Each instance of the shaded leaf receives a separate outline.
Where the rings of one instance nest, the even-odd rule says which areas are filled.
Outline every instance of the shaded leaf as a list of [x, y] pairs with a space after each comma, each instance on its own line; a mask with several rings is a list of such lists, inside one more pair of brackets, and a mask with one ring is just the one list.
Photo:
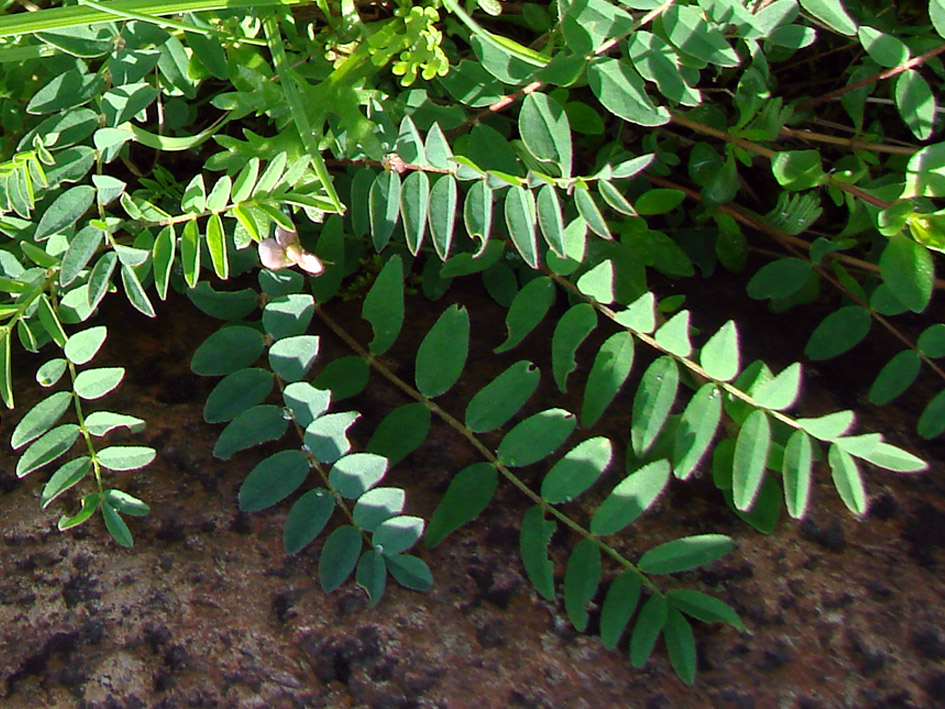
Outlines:
[[589, 617], [587, 609], [587, 605], [595, 595], [601, 579], [601, 557], [600, 550], [594, 540], [585, 537], [571, 552], [565, 573], [564, 588], [565, 607], [570, 621], [579, 632], [586, 628]]
[[633, 449], [637, 456], [642, 456], [652, 447], [665, 423], [675, 399], [679, 382], [679, 374], [677, 365], [671, 357], [663, 356], [654, 361], [644, 373], [634, 399], [632, 412], [631, 439]]
[[500, 442], [496, 456], [500, 462], [511, 467], [517, 467], [529, 465], [545, 458], [564, 443], [576, 427], [577, 421], [573, 414], [561, 408], [552, 408], [535, 414], [518, 423]]
[[526, 512], [521, 525], [520, 551], [527, 576], [540, 594], [548, 600], [554, 600], [554, 594], [553, 564], [548, 557], [548, 545], [556, 527], [554, 521], [546, 520], [541, 506], [535, 505]]
[[466, 467], [454, 476], [443, 498], [438, 505], [428, 525], [424, 539], [427, 546], [432, 548], [439, 544], [446, 536], [478, 516], [485, 508], [492, 498], [497, 487], [498, 475], [494, 466], [484, 461]]

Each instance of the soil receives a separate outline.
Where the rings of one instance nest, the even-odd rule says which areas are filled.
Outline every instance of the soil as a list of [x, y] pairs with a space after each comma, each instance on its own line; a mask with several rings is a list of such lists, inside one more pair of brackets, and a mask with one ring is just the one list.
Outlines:
[[[927, 474], [906, 476], [870, 469], [871, 515], [861, 522], [846, 512], [821, 469], [809, 518], [799, 523], [783, 518], [773, 534], [761, 535], [733, 517], [706, 476], [673, 487], [619, 543], [633, 555], [674, 537], [706, 532], [728, 533], [736, 540], [736, 552], [700, 571], [677, 575], [670, 584], [710, 592], [734, 606], [748, 627], [742, 634], [727, 626], [695, 624], [700, 670], [693, 688], [676, 679], [661, 644], [644, 670], [631, 668], [625, 638], [617, 652], [606, 651], [594, 635], [574, 632], [561, 602], [542, 601], [525, 578], [518, 556], [518, 525], [528, 501], [507, 487], [482, 516], [433, 550], [419, 549], [437, 579], [429, 593], [412, 592], [391, 583], [377, 608], [353, 582], [326, 596], [317, 582], [318, 542], [292, 557], [281, 551], [281, 535], [288, 504], [248, 516], [235, 505], [239, 485], [266, 449], [239, 454], [230, 461], [215, 460], [210, 452], [221, 427], [203, 423], [201, 406], [216, 381], [190, 374], [189, 355], [221, 323], [202, 316], [180, 297], [162, 305], [157, 321], [132, 316], [115, 295], [102, 313], [112, 332], [99, 361], [129, 367], [124, 386], [106, 401], [109, 408], [146, 418], [149, 428], [138, 438], [160, 451], [150, 468], [121, 476], [121, 486], [151, 504], [151, 515], [130, 521], [136, 547], [123, 550], [109, 539], [100, 518], [66, 534], [55, 530], [59, 513], [75, 510], [75, 498], [41, 511], [38, 502], [47, 472], [17, 480], [7, 435], [20, 415], [44, 394], [31, 380], [39, 359], [17, 360], [18, 410], [4, 418], [5, 446], [0, 453], [0, 704], [5, 707], [597, 707], [945, 707], [945, 585], [941, 572], [945, 527], [942, 443], [921, 441], [911, 434], [917, 411], [933, 389], [904, 397], [903, 403], [879, 411], [855, 400], [864, 429], [877, 429], [931, 461]], [[453, 473], [476, 459], [446, 426], [435, 424], [427, 444], [391, 471], [389, 481], [407, 488], [407, 512], [429, 517]], [[546, 373], [548, 354], [530, 343], [549, 341], [536, 334], [496, 365], [485, 365], [487, 351], [503, 340], [502, 314], [480, 293], [470, 306], [474, 347], [468, 376], [443, 405], [461, 413], [471, 392], [517, 358], [532, 358]], [[811, 374], [800, 411], [810, 415], [850, 405], [886, 347], [882, 340]], [[750, 322], [745, 339], [779, 367], [792, 316], [778, 320], [744, 303], [737, 285], [728, 306]], [[413, 326], [385, 362], [408, 380], [412, 369], [411, 349], [452, 297], [433, 303], [414, 297], [407, 307]], [[374, 377], [367, 391], [347, 403], [365, 415], [352, 430], [356, 447], [364, 444], [385, 411], [405, 400]], [[627, 440], [629, 395], [625, 392], [601, 430], [619, 441]], [[576, 406], [588, 364], [586, 355], [563, 405]], [[345, 323], [356, 322], [356, 304], [338, 304], [328, 311]], [[559, 579], [571, 540], [560, 531], [555, 541]], [[326, 362], [345, 348], [326, 333], [322, 347]], [[716, 323], [697, 313], [695, 323], [709, 332]], [[355, 333], [366, 343], [370, 332], [356, 324]], [[592, 357], [599, 337], [581, 350]], [[529, 412], [550, 405], [536, 398]]]

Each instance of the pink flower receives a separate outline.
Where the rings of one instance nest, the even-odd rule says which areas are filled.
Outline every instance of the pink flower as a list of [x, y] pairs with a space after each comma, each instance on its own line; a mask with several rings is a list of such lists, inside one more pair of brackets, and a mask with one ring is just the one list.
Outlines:
[[263, 239], [258, 246], [259, 257], [263, 266], [272, 270], [276, 270], [297, 265], [303, 270], [313, 275], [318, 275], [323, 272], [324, 266], [317, 256], [304, 250], [300, 244], [297, 232], [287, 230], [280, 226], [276, 226], [275, 237]]

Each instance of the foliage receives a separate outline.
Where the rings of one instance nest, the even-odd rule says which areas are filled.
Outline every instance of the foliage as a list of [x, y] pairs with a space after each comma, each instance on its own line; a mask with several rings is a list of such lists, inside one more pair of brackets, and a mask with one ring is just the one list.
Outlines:
[[[121, 288], [131, 307], [152, 318], [173, 288], [224, 325], [193, 354], [193, 372], [220, 379], [206, 402], [205, 419], [223, 426], [213, 452], [225, 460], [261, 443], [280, 442], [243, 480], [238, 506], [251, 512], [289, 501], [284, 533], [286, 553], [298, 553], [327, 530], [318, 561], [321, 585], [329, 592], [353, 576], [374, 605], [381, 599], [388, 575], [410, 589], [433, 584], [429, 551], [410, 552], [421, 538], [431, 550], [507, 489], [530, 501], [521, 521], [521, 561], [538, 594], [552, 602], [562, 589], [565, 613], [579, 631], [589, 628], [589, 604], [598, 600], [601, 641], [614, 649], [627, 632], [631, 663], [642, 667], [661, 636], [678, 676], [693, 683], [697, 661], [691, 620], [743, 625], [729, 605], [667, 577], [710, 564], [734, 548], [729, 536], [701, 532], [633, 551], [622, 536], [670, 487], [707, 474], [732, 512], [762, 533], [775, 528], [783, 505], [795, 520], [809, 510], [813, 476], [828, 468], [836, 491], [854, 515], [868, 512], [863, 463], [899, 472], [921, 471], [925, 462], [874, 433], [854, 433], [852, 410], [803, 419], [791, 414], [803, 381], [800, 362], [775, 373], [761, 360], [742, 366], [740, 334], [733, 320], [704, 337], [692, 324], [710, 304], [684, 310], [675, 296], [658, 300], [652, 282], [752, 268], [746, 294], [778, 313], [816, 303], [831, 310], [807, 336], [803, 355], [814, 362], [854, 349], [878, 325], [902, 345], [876, 375], [866, 372], [869, 400], [883, 406], [907, 391], [923, 372], [944, 380], [945, 325], [925, 322], [920, 332], [901, 314], [926, 312], [935, 289], [935, 252], [945, 251], [945, 146], [932, 142], [941, 124], [934, 86], [941, 85], [945, 3], [931, 0], [927, 9], [825, 0], [558, 0], [554, 4], [440, 0], [389, 3], [191, 0], [171, 6], [156, 0], [80, 0], [78, 4], [0, 16], [0, 158], [0, 397], [13, 409], [13, 348], [54, 353], [36, 374], [42, 387], [59, 387], [24, 414], [11, 435], [20, 477], [56, 463], [40, 502], [64, 504], [60, 530], [80, 525], [98, 512], [117, 543], [132, 546], [128, 517], [148, 514], [148, 505], [113, 486], [114, 473], [144, 468], [160, 453], [144, 446], [101, 443], [116, 428], [138, 432], [145, 423], [132, 415], [83, 408], [119, 386], [125, 369], [91, 365], [109, 331], [92, 323], [102, 300]], [[404, 330], [415, 287], [434, 301], [476, 279], [506, 311], [507, 338], [493, 350], [501, 357], [554, 318], [545, 388], [578, 394], [581, 409], [527, 407], [544, 373], [520, 358], [454, 411], [442, 399], [467, 372], [473, 327], [464, 301], [446, 307], [418, 344], [412, 383], [392, 372], [383, 358]], [[424, 444], [434, 418], [456, 430], [483, 459], [457, 472], [430, 521], [410, 514], [404, 489], [382, 485], [386, 472]], [[348, 433], [361, 414], [336, 406], [380, 378], [413, 400], [387, 413], [360, 451]], [[332, 316], [331, 299], [359, 297], [372, 339], [362, 343]], [[930, 438], [945, 432], [945, 386], [917, 419], [918, 434]], [[352, 356], [320, 362], [319, 337], [329, 331], [350, 345]], [[629, 431], [615, 441], [595, 427], [618, 410], [629, 412]], [[581, 346], [596, 331], [605, 338], [592, 354]], [[849, 57], [842, 77], [829, 70], [838, 55]], [[587, 377], [572, 376], [587, 359]]]

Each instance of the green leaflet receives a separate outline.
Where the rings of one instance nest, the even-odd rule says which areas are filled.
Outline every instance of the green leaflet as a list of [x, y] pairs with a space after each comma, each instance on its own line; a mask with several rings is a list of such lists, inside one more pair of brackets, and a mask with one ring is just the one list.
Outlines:
[[286, 520], [283, 535], [284, 548], [287, 554], [292, 554], [296, 553], [309, 544], [322, 530], [327, 523], [334, 509], [335, 503], [334, 497], [326, 490], [322, 488], [317, 488], [307, 492], [298, 499], [290, 510]]
[[372, 541], [377, 551], [386, 557], [390, 557], [400, 554], [414, 545], [422, 535], [424, 526], [424, 520], [418, 517], [406, 515], [398, 515], [389, 518], [380, 523], [374, 531]]
[[458, 197], [458, 189], [456, 179], [451, 175], [444, 175], [437, 179], [430, 192], [429, 221], [432, 240], [437, 253], [443, 262], [448, 259], [451, 248]]
[[919, 418], [917, 425], [917, 432], [923, 437], [927, 439], [933, 438], [941, 434], [945, 429], [945, 390], [938, 393], [926, 406]]
[[410, 254], [417, 255], [423, 242], [426, 231], [430, 202], [430, 181], [425, 172], [417, 170], [413, 172], [404, 180], [401, 193], [401, 202], [400, 206], [406, 240]]
[[81, 398], [88, 400], [101, 398], [116, 388], [124, 377], [125, 370], [121, 367], [109, 367], [84, 370], [77, 375], [74, 384], [74, 391]]
[[880, 267], [883, 280], [888, 286], [897, 300], [914, 312], [919, 313], [925, 310], [931, 297], [934, 286], [934, 266], [932, 258], [927, 248], [902, 234], [896, 234], [890, 237], [880, 259]]
[[61, 494], [78, 484], [91, 470], [91, 460], [87, 455], [71, 460], [64, 464], [50, 477], [43, 490], [41, 500], [41, 505], [44, 509]]
[[239, 508], [244, 511], [257, 511], [272, 506], [296, 490], [304, 481], [309, 471], [309, 462], [302, 452], [295, 450], [285, 450], [268, 457], [255, 466], [243, 482], [239, 492]]
[[520, 551], [527, 576], [539, 593], [548, 600], [554, 600], [554, 590], [553, 565], [548, 556], [548, 545], [556, 527], [553, 521], [545, 519], [542, 508], [536, 504], [526, 512], [521, 525], [520, 546]]
[[498, 475], [494, 466], [484, 462], [468, 466], [455, 475], [432, 517], [426, 531], [425, 542], [428, 547], [432, 548], [439, 544], [446, 536], [468, 522], [476, 518], [485, 508], [494, 495], [498, 481]]
[[847, 508], [856, 515], [864, 515], [867, 510], [867, 502], [866, 493], [858, 466], [852, 456], [835, 443], [830, 446], [828, 453], [828, 460], [834, 485]]
[[200, 264], [200, 252], [199, 235], [196, 220], [191, 219], [185, 223], [182, 233], [181, 240], [181, 259], [184, 271], [185, 280], [188, 286], [192, 288], [196, 285], [199, 278]]
[[537, 199], [537, 218], [544, 239], [553, 252], [562, 258], [566, 258], [566, 250], [564, 226], [560, 204], [556, 190], [552, 185], [544, 185], [539, 189]]
[[806, 512], [809, 499], [813, 454], [813, 448], [811, 440], [803, 431], [797, 430], [792, 433], [785, 447], [782, 469], [782, 476], [785, 502], [789, 515], [795, 519], [803, 518]]
[[577, 366], [575, 359], [576, 350], [597, 325], [597, 315], [595, 309], [587, 303], [580, 303], [571, 307], [559, 320], [552, 337], [551, 351], [552, 355], [552, 367], [556, 384], [561, 391], [565, 393], [567, 377]]
[[679, 611], [674, 608], [670, 607], [662, 631], [671, 663], [678, 676], [688, 685], [692, 685], [695, 680], [697, 658], [695, 640], [691, 625]]
[[574, 193], [575, 201], [579, 214], [587, 224], [588, 228], [599, 236], [605, 239], [612, 239], [612, 235], [609, 227], [590, 191], [586, 189], [577, 188]]
[[569, 558], [565, 574], [564, 587], [565, 606], [569, 619], [578, 631], [582, 631], [586, 628], [589, 617], [586, 606], [595, 595], [601, 579], [601, 552], [593, 539], [583, 539], [573, 550]]
[[222, 220], [219, 214], [212, 214], [208, 220], [207, 227], [206, 238], [215, 274], [220, 278], [226, 280], [229, 276], [229, 263], [227, 251], [226, 237], [224, 232]]
[[24, 415], [14, 430], [10, 442], [13, 449], [17, 449], [31, 442], [51, 429], [64, 414], [72, 400], [71, 392], [61, 391], [53, 394], [38, 403]]
[[468, 404], [465, 415], [465, 423], [475, 433], [484, 433], [493, 430], [503, 425], [515, 415], [534, 393], [540, 380], [540, 372], [532, 363], [524, 360], [512, 365], [479, 391]]
[[631, 432], [631, 441], [636, 456], [643, 456], [654, 444], [665, 423], [675, 399], [679, 382], [678, 367], [672, 357], [664, 356], [654, 361], [644, 373], [633, 402]]
[[395, 465], [424, 442], [429, 431], [431, 418], [430, 411], [425, 404], [417, 402], [402, 406], [392, 411], [381, 421], [364, 450], [387, 457], [391, 466]]
[[418, 390], [425, 396], [432, 398], [442, 395], [454, 385], [462, 373], [466, 362], [469, 346], [469, 316], [467, 311], [459, 306], [452, 306], [445, 310], [424, 338], [417, 352], [416, 367], [416, 381]]
[[627, 307], [627, 309], [617, 313], [615, 319], [620, 324], [640, 333], [650, 333], [656, 328], [655, 307], [655, 297], [652, 292], [646, 292]]
[[676, 431], [673, 453], [673, 472], [676, 477], [684, 480], [688, 478], [707, 451], [721, 420], [722, 408], [722, 395], [713, 383], [702, 385], [685, 408]]
[[686, 309], [676, 314], [656, 330], [654, 338], [659, 346], [667, 352], [683, 358], [687, 357], [691, 354], [692, 348], [689, 338], [689, 329], [690, 313]]
[[344, 525], [337, 528], [325, 541], [319, 559], [319, 580], [324, 592], [329, 593], [340, 586], [354, 570], [358, 562], [362, 546], [362, 538], [357, 529], [349, 525]]
[[481, 241], [481, 249], [485, 248], [490, 238], [492, 227], [493, 191], [483, 179], [474, 183], [466, 194], [463, 211], [464, 225], [470, 237]]
[[507, 339], [493, 351], [498, 354], [506, 351], [518, 344], [533, 330], [544, 317], [554, 302], [557, 288], [549, 278], [543, 276], [531, 280], [514, 298], [506, 316], [506, 324], [508, 331]]
[[114, 471], [124, 471], [135, 470], [146, 466], [152, 462], [156, 456], [156, 451], [152, 448], [144, 446], [111, 446], [98, 451], [98, 460], [104, 468]]
[[783, 410], [792, 406], [800, 392], [801, 376], [801, 364], [795, 363], [786, 368], [771, 380], [752, 392], [752, 397], [758, 406], [764, 408], [772, 410]]
[[364, 300], [362, 308], [362, 317], [371, 323], [374, 333], [370, 348], [371, 354], [380, 355], [387, 351], [396, 339], [402, 326], [404, 314], [402, 260], [396, 255], [390, 258], [384, 266]]
[[382, 456], [370, 453], [353, 453], [340, 458], [335, 463], [329, 475], [329, 482], [338, 494], [347, 498], [356, 499], [376, 485], [386, 473], [388, 466], [388, 460]]
[[208, 338], [195, 352], [191, 361], [191, 369], [194, 373], [205, 376], [222, 376], [250, 366], [263, 353], [265, 346], [261, 333], [255, 329], [241, 324], [222, 328]]
[[532, 93], [525, 96], [519, 116], [519, 129], [526, 147], [537, 160], [551, 163], [558, 168], [561, 177], [571, 177], [571, 161], [572, 151], [570, 126], [564, 110], [558, 102], [541, 93]]
[[156, 238], [152, 250], [152, 257], [156, 289], [161, 300], [165, 300], [175, 259], [177, 238], [173, 226], [168, 226], [163, 228]]
[[640, 570], [649, 574], [667, 574], [690, 570], [709, 563], [730, 552], [734, 545], [728, 536], [716, 534], [705, 534], [686, 537], [664, 543], [644, 553], [638, 563]]
[[365, 531], [373, 532], [381, 523], [401, 513], [405, 504], [406, 494], [401, 488], [389, 487], [375, 487], [361, 495], [358, 499], [352, 511], [353, 522]]
[[631, 571], [625, 571], [615, 578], [609, 588], [601, 608], [600, 621], [600, 629], [601, 641], [607, 649], [612, 650], [616, 647], [639, 601], [642, 584], [639, 575]]
[[204, 419], [209, 423], [219, 423], [231, 420], [246, 410], [264, 401], [272, 390], [274, 382], [272, 374], [266, 370], [257, 368], [245, 368], [232, 373], [219, 382], [207, 398], [204, 408]]
[[750, 509], [760, 488], [764, 475], [771, 443], [770, 423], [767, 414], [761, 410], [755, 410], [746, 419], [737, 437], [733, 465], [733, 495], [735, 507], [742, 511]]
[[611, 304], [614, 300], [614, 282], [615, 278], [613, 262], [609, 258], [584, 273], [577, 279], [576, 286], [580, 292], [601, 304]]
[[534, 196], [531, 191], [523, 187], [512, 187], [507, 192], [504, 205], [505, 222], [512, 242], [527, 264], [533, 268], [538, 268], [538, 248], [536, 231], [537, 219], [537, 213]]
[[657, 460], [641, 467], [618, 484], [597, 510], [592, 518], [590, 528], [594, 535], [606, 535], [615, 533], [630, 525], [651, 506], [664, 489], [669, 479], [670, 465], [667, 460]]
[[602, 344], [596, 356], [587, 380], [581, 413], [581, 422], [584, 427], [589, 427], [595, 424], [617, 394], [629, 375], [632, 366], [634, 354], [634, 341], [629, 332], [623, 331], [613, 335]]
[[668, 616], [668, 606], [663, 596], [653, 595], [643, 605], [635, 622], [630, 642], [630, 652], [631, 664], [638, 669], [645, 664], [652, 652]]
[[356, 573], [356, 582], [369, 596], [369, 607], [374, 607], [379, 601], [384, 591], [387, 573], [387, 568], [383, 556], [374, 550], [366, 550], [358, 562]]
[[805, 349], [805, 354], [812, 359], [827, 359], [840, 355], [855, 346], [866, 337], [870, 329], [872, 321], [869, 311], [860, 306], [852, 305], [843, 307], [827, 316], [812, 333]]
[[519, 467], [529, 465], [545, 458], [564, 443], [578, 424], [574, 415], [564, 409], [554, 408], [532, 415], [516, 425], [500, 442], [497, 453], [498, 461], [510, 467]]
[[397, 172], [385, 170], [377, 174], [369, 192], [369, 209], [370, 225], [373, 242], [377, 251], [382, 251], [388, 242], [398, 221], [401, 189], [401, 178]]
[[666, 124], [670, 119], [669, 113], [664, 107], [656, 107], [647, 96], [642, 79], [632, 68], [619, 60], [607, 58], [597, 58], [589, 64], [587, 70], [588, 81], [593, 92], [607, 110], [629, 122], [644, 126], [656, 126]]
[[613, 447], [610, 439], [600, 436], [583, 441], [565, 455], [549, 470], [542, 483], [541, 496], [550, 503], [557, 504], [570, 501], [592, 486], [608, 467], [612, 459]]
[[909, 388], [918, 376], [921, 368], [921, 360], [916, 350], [905, 350], [894, 356], [881, 370], [874, 381], [869, 392], [869, 398], [872, 403], [882, 406], [892, 401]]
[[304, 435], [304, 444], [313, 455], [322, 463], [333, 463], [350, 450], [351, 444], [347, 437], [347, 431], [361, 415], [355, 412], [326, 413], [316, 419], [306, 427]]
[[79, 436], [80, 431], [78, 425], [67, 423], [53, 428], [37, 438], [26, 450], [17, 461], [16, 468], [16, 477], [21, 478], [57, 459], [70, 449]]
[[283, 415], [283, 410], [279, 407], [271, 405], [257, 405], [245, 410], [233, 418], [221, 433], [213, 450], [215, 456], [225, 460], [231, 458], [235, 453], [253, 446], [282, 437], [287, 429], [288, 423]]
[[414, 556], [402, 554], [392, 556], [384, 555], [384, 560], [389, 572], [400, 585], [413, 590], [424, 591], [430, 588], [433, 584], [433, 579], [428, 565], [422, 560]]
[[60, 285], [64, 287], [72, 283], [86, 267], [101, 245], [104, 234], [100, 229], [90, 226], [80, 229], [70, 242], [68, 250], [64, 256], [59, 277]]
[[840, 0], [800, 0], [801, 7], [838, 33], [849, 36], [856, 34], [857, 25], [847, 12]]
[[[297, 335], [278, 340], [271, 345], [268, 354], [268, 361], [274, 373], [286, 382], [300, 381], [305, 376], [317, 357], [320, 340], [318, 336], [306, 335]], [[335, 360], [332, 364], [336, 363], [340, 360]], [[332, 388], [321, 386], [319, 388]], [[363, 363], [363, 359], [357, 359]]]
[[[335, 359], [325, 367], [312, 382], [317, 388], [331, 391], [332, 400], [337, 401], [360, 394], [368, 384], [370, 373], [370, 368], [366, 361], [357, 355]], [[292, 340], [297, 338], [288, 338]]]
[[722, 622], [727, 623], [741, 632], [745, 632], [745, 627], [738, 615], [729, 605], [718, 599], [698, 591], [686, 589], [672, 589], [667, 592], [666, 597], [671, 606], [694, 618], [706, 622]]
[[738, 66], [740, 59], [728, 44], [720, 33], [712, 29], [697, 10], [690, 6], [674, 6], [668, 9], [663, 18], [663, 23], [669, 41], [683, 52], [703, 61], [726, 67]]
[[267, 303], [262, 313], [262, 323], [266, 331], [276, 340], [305, 334], [314, 314], [314, 297], [304, 294], [290, 294], [274, 299]]

